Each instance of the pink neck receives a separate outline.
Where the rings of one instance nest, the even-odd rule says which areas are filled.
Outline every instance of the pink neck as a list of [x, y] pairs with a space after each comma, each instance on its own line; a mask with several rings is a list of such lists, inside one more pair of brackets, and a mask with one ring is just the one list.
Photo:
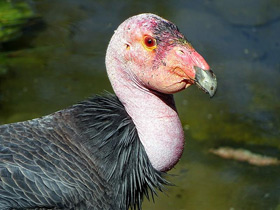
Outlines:
[[121, 93], [116, 90], [118, 96], [125, 106], [126, 110], [131, 117], [137, 129], [140, 140], [143, 145], [148, 156], [154, 168], [160, 171], [166, 171], [172, 168], [178, 161], [182, 154], [184, 143], [184, 135], [182, 127], [175, 108], [174, 100], [172, 95], [166, 95], [158, 96], [153, 93], [140, 90], [136, 88]]
[[172, 95], [156, 93], [144, 87], [138, 83], [137, 78], [134, 78], [133, 73], [129, 68], [127, 61], [123, 58], [125, 41], [121, 38], [123, 35], [118, 33], [122, 30], [117, 30], [108, 47], [106, 55], [106, 62], [107, 72], [113, 88], [116, 94], [122, 103], [135, 124], [140, 140], [143, 145], [151, 163], [155, 169], [162, 171], [166, 171], [172, 168], [178, 161], [182, 154], [184, 145], [184, 133], [177, 113]]

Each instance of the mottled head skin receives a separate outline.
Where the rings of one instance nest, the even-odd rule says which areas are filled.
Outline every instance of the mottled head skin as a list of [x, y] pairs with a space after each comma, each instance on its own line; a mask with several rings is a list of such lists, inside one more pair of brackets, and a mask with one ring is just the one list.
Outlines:
[[[164, 19], [152, 14], [143, 14], [141, 15], [135, 16], [125, 21], [120, 27], [123, 28], [123, 34], [127, 50], [124, 51], [128, 69], [133, 69], [133, 73], [136, 77], [138, 82], [147, 88], [168, 94], [177, 92], [185, 88], [194, 83], [195, 75], [194, 65], [206, 70], [211, 69], [204, 59], [199, 55], [185, 38], [183, 34], [180, 33], [176, 25]], [[156, 38], [157, 47], [152, 50], [147, 50], [143, 45], [143, 39], [147, 35]]]
[[[184, 36], [179, 31], [176, 25], [154, 14], [141, 14], [132, 17], [123, 22], [118, 28], [112, 38], [108, 47], [106, 57], [106, 64], [108, 75], [114, 90], [119, 99], [124, 105], [126, 110], [131, 117], [136, 126], [141, 141], [154, 168], [161, 171], [166, 171], [172, 168], [178, 161], [182, 154], [184, 143], [184, 134], [175, 106], [172, 94], [180, 91], [195, 83], [196, 73], [195, 66], [205, 70], [210, 70], [209, 66], [203, 58], [194, 49]], [[145, 37], [149, 37], [155, 40], [156, 45], [150, 49], [145, 43]]]

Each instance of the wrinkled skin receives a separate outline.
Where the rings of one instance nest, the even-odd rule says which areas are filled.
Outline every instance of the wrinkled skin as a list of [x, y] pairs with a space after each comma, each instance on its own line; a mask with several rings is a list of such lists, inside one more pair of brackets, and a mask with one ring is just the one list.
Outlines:
[[[195, 50], [173, 24], [166, 20], [165, 24], [174, 27], [174, 30], [168, 30], [163, 33], [159, 30], [155, 30], [155, 25], [158, 24], [156, 18], [149, 22], [140, 20], [126, 26], [126, 32], [125, 54], [127, 69], [133, 69], [132, 75], [140, 84], [149, 89], [152, 89], [163, 93], [170, 94], [180, 91], [184, 89], [195, 82], [196, 71], [194, 66], [197, 66], [205, 70], [210, 70], [209, 66], [206, 62]], [[151, 49], [146, 46], [144, 41], [147, 36], [155, 39], [156, 45]], [[133, 35], [128, 32], [133, 30]]]
[[184, 133], [176, 109], [172, 94], [180, 91], [188, 87], [193, 84], [197, 84], [201, 89], [213, 96], [216, 90], [217, 84], [215, 76], [206, 62], [195, 50], [191, 45], [179, 31], [176, 25], [158, 16], [151, 14], [142, 14], [132, 17], [123, 22], [115, 32], [107, 49], [106, 60], [107, 72], [115, 93], [124, 105], [126, 110], [131, 117], [136, 126], [141, 141], [153, 166], [160, 171], [166, 171], [171, 169], [178, 161], [182, 155], [184, 144]]

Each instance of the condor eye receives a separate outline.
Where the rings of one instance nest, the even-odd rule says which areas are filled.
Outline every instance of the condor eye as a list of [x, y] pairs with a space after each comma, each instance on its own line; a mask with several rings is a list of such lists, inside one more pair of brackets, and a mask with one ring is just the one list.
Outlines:
[[156, 39], [152, 38], [154, 37], [149, 36], [145, 36], [143, 41], [145, 46], [147, 49], [152, 50], [156, 48], [157, 47], [156, 44]]

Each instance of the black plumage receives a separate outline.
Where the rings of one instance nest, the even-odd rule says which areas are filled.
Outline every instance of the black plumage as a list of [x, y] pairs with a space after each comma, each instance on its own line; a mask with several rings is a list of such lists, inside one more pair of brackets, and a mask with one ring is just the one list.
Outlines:
[[141, 209], [142, 197], [156, 194], [156, 189], [162, 190], [164, 184], [169, 184], [162, 176], [162, 172], [155, 170], [152, 166], [139, 139], [135, 126], [121, 103], [116, 96], [107, 93], [106, 97], [97, 96], [66, 109], [44, 117], [27, 121], [0, 126], [0, 209], [25, 208], [85, 209], [126, 209], [130, 207], [134, 209]]
[[[116, 95], [97, 96], [66, 109], [44, 117], [32, 120], [0, 126], [0, 210], [13, 209], [55, 209], [92, 210], [96, 209], [109, 210], [141, 209], [141, 204], [144, 196], [148, 197], [156, 195], [156, 190], [163, 190], [164, 185], [169, 184], [163, 177], [163, 172], [171, 169], [179, 160], [182, 154], [184, 145], [184, 132], [177, 113], [171, 93], [176, 93], [195, 83], [203, 90], [213, 96], [217, 87], [217, 81], [208, 64], [190, 45], [174, 24], [153, 14], [139, 14], [124, 21], [115, 32], [108, 46], [105, 60], [108, 76]], [[147, 37], [155, 42], [153, 46], [147, 45], [145, 41]]]

